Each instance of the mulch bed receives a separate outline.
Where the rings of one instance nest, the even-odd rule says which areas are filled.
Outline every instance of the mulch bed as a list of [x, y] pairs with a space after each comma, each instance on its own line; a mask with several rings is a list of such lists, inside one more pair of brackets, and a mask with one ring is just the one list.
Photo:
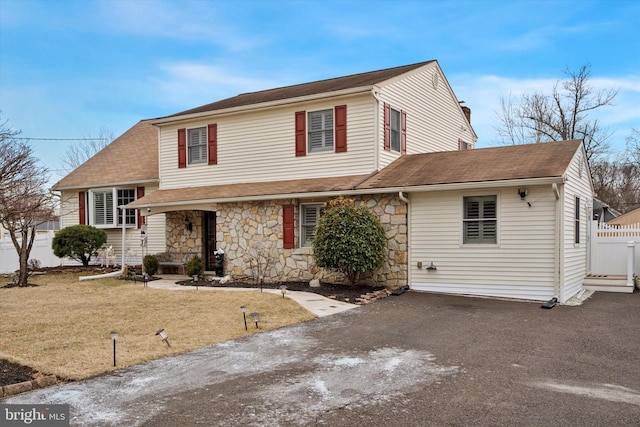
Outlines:
[[[384, 291], [385, 287], [362, 285], [347, 285], [326, 283], [322, 283], [320, 287], [311, 287], [308, 282], [278, 282], [262, 284], [263, 289], [275, 289], [280, 290], [283, 285], [290, 291], [303, 291], [318, 294], [339, 301], [351, 303], [359, 303], [358, 298], [363, 298], [368, 294], [380, 291]], [[252, 280], [236, 280], [223, 284], [215, 280], [212, 281], [202, 280], [195, 282], [193, 280], [177, 281], [176, 283], [185, 286], [211, 287], [220, 288], [251, 288], [258, 289], [261, 287]]]
[[0, 360], [0, 386], [3, 386], [33, 380], [38, 372], [28, 367], [12, 363], [5, 360]]

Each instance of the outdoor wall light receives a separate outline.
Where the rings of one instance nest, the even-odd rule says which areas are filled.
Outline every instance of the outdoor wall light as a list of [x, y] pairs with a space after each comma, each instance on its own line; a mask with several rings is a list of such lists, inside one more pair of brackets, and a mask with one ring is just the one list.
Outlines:
[[258, 312], [251, 312], [250, 315], [256, 326], [256, 328], [258, 328], [259, 316]]
[[287, 290], [287, 287], [284, 285], [283, 284], [280, 288], [283, 298], [284, 298]]
[[521, 199], [521, 200], [525, 200], [525, 199], [528, 194], [528, 189], [526, 188], [518, 188], [518, 193]]
[[168, 347], [171, 347], [170, 343], [169, 343], [167, 334], [163, 328], [161, 329], [160, 329], [154, 334], [160, 337], [162, 341], [163, 341], [166, 343]]
[[116, 331], [111, 331], [111, 338], [113, 342], [113, 365], [115, 368], [116, 364], [116, 343], [118, 335], [118, 332]]
[[192, 223], [186, 215], [184, 219], [184, 223], [185, 225], [187, 230], [190, 232], [193, 230], [193, 226]]
[[242, 310], [244, 323], [245, 329], [246, 330], [248, 330], [247, 326], [246, 315], [246, 307], [247, 306], [243, 305], [239, 308]]

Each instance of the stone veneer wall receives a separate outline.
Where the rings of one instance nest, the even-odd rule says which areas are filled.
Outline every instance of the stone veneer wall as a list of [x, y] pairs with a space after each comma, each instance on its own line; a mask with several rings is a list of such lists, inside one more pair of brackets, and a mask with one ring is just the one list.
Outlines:
[[[315, 265], [311, 248], [303, 247], [291, 249], [283, 249], [282, 205], [295, 204], [295, 236], [299, 240], [299, 205], [296, 200], [286, 200], [230, 203], [216, 205], [217, 247], [225, 251], [225, 273], [237, 277], [257, 277], [261, 274], [266, 282], [289, 281], [309, 281], [313, 279], [336, 283], [345, 283], [345, 278], [340, 274], [319, 269]], [[395, 194], [382, 194], [365, 197], [352, 197], [357, 202], [362, 202], [380, 218], [388, 240], [384, 265], [367, 277], [361, 277], [362, 282], [394, 288], [407, 284], [407, 252], [408, 248], [407, 207]], [[185, 261], [193, 255], [202, 253], [203, 216], [201, 211], [167, 213], [167, 250], [176, 261]], [[192, 231], [188, 232], [184, 223], [185, 214], [192, 223]], [[258, 263], [262, 267], [260, 272], [256, 267]]]

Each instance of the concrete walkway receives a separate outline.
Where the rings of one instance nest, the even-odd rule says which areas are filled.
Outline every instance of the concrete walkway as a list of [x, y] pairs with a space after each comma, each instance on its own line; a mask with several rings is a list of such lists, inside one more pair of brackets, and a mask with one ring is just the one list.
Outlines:
[[[293, 300], [316, 316], [321, 317], [332, 315], [348, 310], [360, 307], [360, 306], [330, 299], [315, 293], [286, 290], [285, 296]], [[161, 279], [149, 282], [147, 286], [158, 289], [187, 291], [196, 289], [195, 287], [179, 285], [175, 282], [183, 280], [189, 280], [189, 277], [180, 275], [163, 275]], [[260, 292], [259, 289], [252, 288], [210, 287], [198, 287], [197, 290], [214, 291], [233, 291]], [[263, 292], [271, 293], [281, 295], [281, 291], [276, 289], [269, 289], [263, 288]]]

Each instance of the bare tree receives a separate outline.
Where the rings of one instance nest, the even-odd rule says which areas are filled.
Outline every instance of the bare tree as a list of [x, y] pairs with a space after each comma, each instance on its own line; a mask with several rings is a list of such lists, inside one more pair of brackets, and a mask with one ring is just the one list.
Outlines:
[[503, 143], [515, 144], [583, 139], [588, 159], [594, 158], [608, 150], [608, 140], [612, 133], [601, 126], [599, 121], [589, 117], [589, 113], [606, 106], [611, 106], [620, 89], [595, 90], [590, 83], [591, 65], [582, 65], [578, 71], [565, 70], [566, 79], [556, 81], [550, 93], [536, 92], [518, 97], [501, 98], [501, 111], [497, 113], [498, 123], [496, 130]]
[[48, 181], [48, 171], [33, 155], [31, 147], [26, 143], [15, 139], [19, 132], [7, 128], [7, 122], [2, 122], [0, 126], [0, 224], [8, 231], [13, 244], [19, 256], [19, 272], [16, 283], [20, 286], [26, 286], [28, 282], [28, 263], [31, 250], [35, 239], [37, 225], [53, 218], [53, 208], [52, 197], [45, 187]]
[[613, 208], [623, 213], [640, 207], [640, 132], [636, 129], [632, 129], [631, 134], [627, 139], [626, 150], [611, 158], [603, 158], [593, 161], [591, 167], [593, 185], [598, 198]]
[[62, 161], [62, 169], [68, 174], [104, 148], [115, 139], [112, 131], [105, 128], [106, 127], [101, 127], [98, 132], [98, 137], [89, 136], [78, 141], [78, 143], [70, 146], [65, 153], [65, 156]]

